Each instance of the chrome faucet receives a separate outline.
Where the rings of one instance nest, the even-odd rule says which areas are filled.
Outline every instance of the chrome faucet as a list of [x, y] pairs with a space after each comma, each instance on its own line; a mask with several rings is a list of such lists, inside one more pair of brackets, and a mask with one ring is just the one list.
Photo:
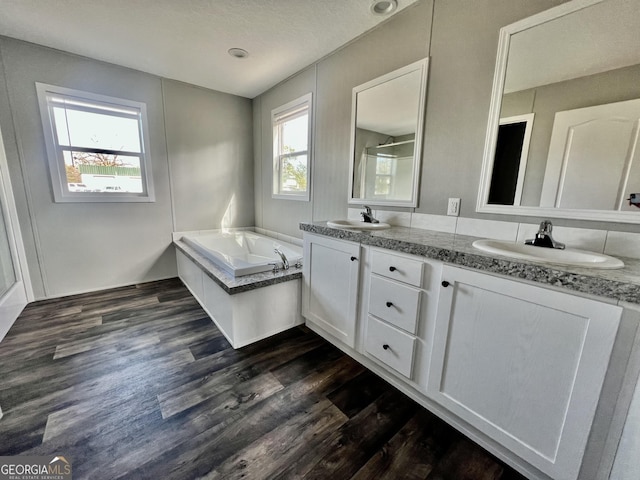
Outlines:
[[553, 239], [552, 233], [553, 226], [550, 220], [545, 220], [540, 223], [539, 229], [534, 238], [525, 241], [525, 245], [531, 245], [541, 247], [560, 249], [565, 249], [565, 244], [558, 242]]
[[283, 252], [278, 248], [274, 248], [274, 252], [279, 255], [282, 261], [282, 267], [284, 270], [288, 270], [290, 266], [287, 258]]
[[368, 206], [364, 206], [365, 211], [364, 211], [360, 213], [363, 218], [363, 222], [368, 223], [372, 223], [376, 224], [379, 223], [379, 220], [375, 219], [373, 216], [371, 208]]

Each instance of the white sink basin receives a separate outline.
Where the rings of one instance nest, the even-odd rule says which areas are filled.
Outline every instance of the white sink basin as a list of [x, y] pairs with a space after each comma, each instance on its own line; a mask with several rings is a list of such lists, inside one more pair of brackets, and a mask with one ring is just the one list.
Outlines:
[[601, 269], [615, 269], [624, 267], [624, 263], [619, 259], [606, 255], [588, 251], [568, 248], [563, 250], [549, 248], [539, 247], [506, 241], [487, 239], [473, 241], [473, 247], [486, 252], [514, 258], [540, 262]]
[[390, 228], [390, 225], [387, 223], [367, 223], [362, 221], [354, 220], [335, 220], [327, 222], [328, 227], [347, 229], [358, 230], [382, 230]]

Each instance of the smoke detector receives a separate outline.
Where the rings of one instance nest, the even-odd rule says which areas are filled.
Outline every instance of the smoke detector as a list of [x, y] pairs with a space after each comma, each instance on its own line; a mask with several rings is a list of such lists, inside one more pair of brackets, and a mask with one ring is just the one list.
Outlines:
[[230, 48], [228, 51], [229, 55], [233, 56], [233, 57], [241, 59], [249, 56], [249, 52], [241, 48]]

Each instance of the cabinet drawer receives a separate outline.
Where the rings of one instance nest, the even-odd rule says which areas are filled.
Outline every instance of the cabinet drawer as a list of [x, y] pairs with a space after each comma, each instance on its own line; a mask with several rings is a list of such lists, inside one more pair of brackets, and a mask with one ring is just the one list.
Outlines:
[[375, 275], [371, 275], [370, 290], [368, 312], [412, 334], [416, 334], [417, 321], [420, 299], [420, 290], [379, 277]]
[[420, 287], [422, 282], [423, 268], [423, 263], [417, 260], [386, 253], [378, 250], [372, 250], [372, 272], [396, 280]]
[[406, 377], [411, 378], [414, 353], [416, 338], [371, 316], [368, 316], [367, 332], [365, 342], [365, 349], [371, 355]]

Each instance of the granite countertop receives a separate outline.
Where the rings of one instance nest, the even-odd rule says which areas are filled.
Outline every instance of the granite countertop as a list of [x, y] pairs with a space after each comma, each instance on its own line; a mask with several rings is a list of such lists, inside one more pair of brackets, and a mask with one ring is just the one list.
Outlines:
[[640, 304], [640, 259], [622, 258], [625, 264], [625, 268], [612, 270], [576, 267], [547, 263], [540, 263], [491, 254], [474, 248], [471, 244], [480, 237], [475, 237], [404, 227], [392, 227], [386, 230], [372, 231], [360, 231], [339, 229], [327, 226], [325, 221], [317, 223], [301, 223], [299, 228], [303, 231], [424, 257], [455, 265], [508, 276], [583, 293], [631, 303]]
[[231, 295], [267, 286], [298, 279], [302, 277], [302, 269], [292, 266], [287, 270], [271, 271], [234, 277], [218, 267], [214, 263], [180, 240], [174, 240], [174, 246], [201, 267], [206, 274], [229, 294]]

